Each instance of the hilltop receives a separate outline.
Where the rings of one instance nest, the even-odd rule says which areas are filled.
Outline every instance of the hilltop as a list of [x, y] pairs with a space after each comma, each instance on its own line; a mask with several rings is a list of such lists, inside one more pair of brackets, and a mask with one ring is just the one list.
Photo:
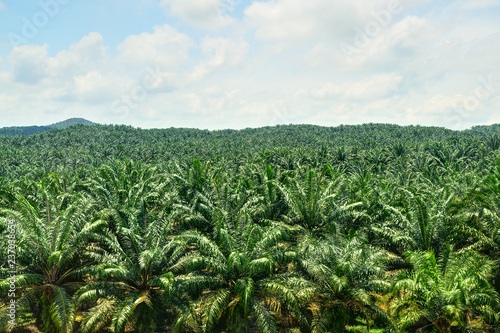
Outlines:
[[49, 127], [59, 129], [77, 125], [84, 125], [89, 126], [98, 125], [98, 124], [83, 118], [71, 118], [64, 121], [58, 122], [51, 125], [49, 125]]

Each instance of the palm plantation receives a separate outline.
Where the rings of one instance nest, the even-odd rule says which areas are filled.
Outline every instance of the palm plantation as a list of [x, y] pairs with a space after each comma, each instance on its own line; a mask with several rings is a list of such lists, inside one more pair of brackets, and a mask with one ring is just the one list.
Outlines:
[[15, 332], [24, 329], [43, 333], [82, 332], [500, 332], [500, 148], [497, 125], [456, 132], [439, 128], [368, 124], [331, 128], [303, 125], [214, 132], [185, 129], [141, 130], [123, 126], [79, 126], [28, 136], [0, 137], [0, 253], [7, 259], [8, 222], [16, 224], [16, 325], [9, 325], [9, 267], [6, 259], [0, 265], [0, 332]]

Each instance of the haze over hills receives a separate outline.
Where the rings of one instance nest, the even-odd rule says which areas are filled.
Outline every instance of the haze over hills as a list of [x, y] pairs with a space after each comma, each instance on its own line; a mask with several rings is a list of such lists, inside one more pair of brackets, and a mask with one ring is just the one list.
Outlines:
[[64, 121], [58, 122], [50, 125], [40, 126], [36, 125], [30, 126], [18, 126], [6, 127], [0, 128], [0, 136], [11, 136], [20, 135], [24, 136], [44, 132], [49, 130], [60, 129], [72, 126], [79, 125], [85, 125], [90, 126], [98, 124], [82, 118], [71, 118]]

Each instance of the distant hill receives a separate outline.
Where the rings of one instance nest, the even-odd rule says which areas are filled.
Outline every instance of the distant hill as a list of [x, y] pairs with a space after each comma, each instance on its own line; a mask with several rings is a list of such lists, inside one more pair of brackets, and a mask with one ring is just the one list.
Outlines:
[[18, 135], [25, 136], [43, 132], [50, 130], [56, 130], [61, 129], [72, 126], [79, 125], [84, 125], [88, 126], [97, 125], [97, 123], [92, 122], [82, 118], [70, 118], [70, 119], [45, 126], [26, 126], [6, 127], [0, 128], [0, 136], [14, 136]]
[[52, 128], [60, 129], [76, 125], [85, 125], [89, 126], [98, 125], [98, 124], [87, 120], [82, 118], [71, 118], [64, 121], [59, 122], [48, 126]]

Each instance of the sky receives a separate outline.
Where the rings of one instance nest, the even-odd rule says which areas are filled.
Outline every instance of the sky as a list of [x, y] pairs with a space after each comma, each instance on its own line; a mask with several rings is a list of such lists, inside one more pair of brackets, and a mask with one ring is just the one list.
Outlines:
[[405, 125], [441, 126], [453, 129], [463, 129], [500, 122], [500, 0], [270, 0], [264, 1], [232, 0], [0, 0], [0, 126], [46, 125], [74, 117], [80, 117], [103, 124], [123, 124], [146, 128], [184, 127], [206, 129], [237, 129], [285, 124], [311, 124], [334, 127], [342, 124], [385, 123]]

